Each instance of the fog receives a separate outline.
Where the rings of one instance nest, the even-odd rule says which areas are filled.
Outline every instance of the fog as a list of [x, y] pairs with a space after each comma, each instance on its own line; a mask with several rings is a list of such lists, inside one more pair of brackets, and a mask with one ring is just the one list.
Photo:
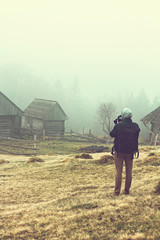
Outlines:
[[1, 91], [17, 105], [18, 105], [23, 111], [34, 98], [44, 98], [58, 101], [69, 118], [65, 125], [67, 130], [72, 128], [76, 131], [87, 131], [92, 128], [95, 133], [100, 132], [96, 117], [97, 107], [104, 102], [113, 102], [117, 110], [116, 115], [120, 114], [121, 109], [127, 106], [132, 108], [134, 120], [140, 123], [140, 119], [146, 114], [160, 105], [160, 95], [159, 91], [160, 85], [160, 70], [159, 66], [160, 58], [160, 18], [159, 11], [160, 3], [158, 0], [148, 1], [143, 0], [139, 1], [117, 0], [113, 1], [103, 0], [61, 0], [57, 1], [51, 0], [13, 0], [8, 0], [4, 1], [0, 0], [0, 29], [1, 33], [0, 42], [0, 79]]

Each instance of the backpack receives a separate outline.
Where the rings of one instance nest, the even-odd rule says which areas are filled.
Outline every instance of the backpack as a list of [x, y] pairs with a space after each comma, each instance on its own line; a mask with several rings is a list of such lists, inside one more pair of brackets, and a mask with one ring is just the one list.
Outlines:
[[135, 154], [133, 153], [138, 152], [138, 144], [139, 128], [137, 124], [135, 123], [125, 124], [121, 122], [119, 125], [118, 132], [114, 142], [114, 147], [116, 152], [125, 153], [130, 153]]

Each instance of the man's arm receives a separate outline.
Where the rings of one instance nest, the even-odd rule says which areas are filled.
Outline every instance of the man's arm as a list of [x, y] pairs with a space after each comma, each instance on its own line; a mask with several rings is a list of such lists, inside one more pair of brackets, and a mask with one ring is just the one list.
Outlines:
[[118, 124], [116, 124], [110, 133], [111, 138], [112, 137], [116, 137], [117, 132], [117, 128]]

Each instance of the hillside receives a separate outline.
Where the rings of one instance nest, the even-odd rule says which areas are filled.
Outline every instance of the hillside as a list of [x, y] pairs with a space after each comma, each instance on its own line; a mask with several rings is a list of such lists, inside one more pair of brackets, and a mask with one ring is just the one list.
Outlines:
[[[43, 155], [39, 156], [39, 162], [34, 161], [35, 159], [24, 156], [0, 155], [0, 213], [0, 240], [11, 239], [17, 240], [21, 239], [58, 240], [103, 240], [108, 239], [115, 240], [119, 239], [123, 240], [128, 239], [140, 240], [145, 239], [160, 239], [160, 197], [159, 188], [156, 189], [160, 181], [160, 149], [157, 147], [141, 147], [139, 160], [134, 158], [133, 181], [130, 195], [113, 196], [115, 171], [112, 156], [108, 153], [98, 153], [90, 154], [92, 159], [81, 158], [75, 154], [65, 155]], [[81, 157], [88, 157], [84, 155]]]

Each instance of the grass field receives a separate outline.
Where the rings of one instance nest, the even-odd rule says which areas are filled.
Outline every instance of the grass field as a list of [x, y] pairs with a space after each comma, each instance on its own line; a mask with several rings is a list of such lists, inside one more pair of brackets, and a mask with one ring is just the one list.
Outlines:
[[[101, 146], [105, 146], [106, 148], [106, 144], [103, 144], [99, 142], [95, 142], [79, 141], [80, 142], [72, 141], [65, 140], [67, 141], [65, 141], [61, 139], [51, 139], [53, 140], [49, 140], [41, 141], [43, 140], [38, 140], [36, 144], [37, 152], [39, 155], [50, 154], [71, 154], [79, 152], [79, 149], [88, 146], [94, 146], [92, 145]], [[33, 139], [27, 140], [14, 140], [8, 139], [6, 140], [0, 139], [0, 154], [3, 153], [7, 154], [8, 153], [20, 155], [24, 155], [31, 154], [31, 156], [34, 152], [33, 147], [34, 149], [34, 143]], [[111, 151], [111, 145], [108, 150]]]
[[[129, 239], [136, 240], [149, 239], [160, 240], [160, 196], [159, 192], [160, 172], [160, 151], [159, 147], [141, 147], [139, 159], [134, 159], [133, 181], [130, 195], [125, 195], [113, 196], [115, 170], [112, 157], [109, 153], [97, 153], [91, 154], [92, 159], [77, 158], [76, 154], [76, 150], [61, 154], [52, 152], [52, 154], [37, 156], [45, 162], [38, 162], [28, 163], [29, 157], [25, 156], [0, 155], [0, 239], [29, 240], [33, 239], [46, 240], [105, 240], [109, 239], [114, 240], [125, 240]], [[103, 156], [109, 161], [100, 161]], [[65, 148], [59, 143], [60, 149]], [[75, 144], [74, 149], [78, 148]]]

